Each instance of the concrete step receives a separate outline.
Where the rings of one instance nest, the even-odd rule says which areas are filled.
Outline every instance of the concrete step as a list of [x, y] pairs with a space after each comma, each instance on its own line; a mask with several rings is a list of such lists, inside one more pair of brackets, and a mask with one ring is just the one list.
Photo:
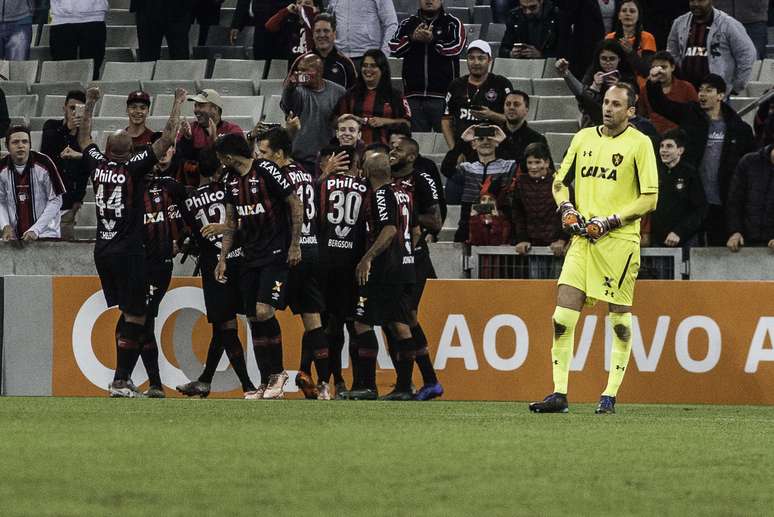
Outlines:
[[92, 201], [85, 201], [82, 206], [77, 215], [77, 226], [89, 226], [91, 227], [96, 226], [97, 222], [96, 211], [96, 204]]
[[79, 225], [74, 228], [74, 235], [76, 240], [94, 240], [96, 237], [96, 225], [90, 226], [83, 226]]

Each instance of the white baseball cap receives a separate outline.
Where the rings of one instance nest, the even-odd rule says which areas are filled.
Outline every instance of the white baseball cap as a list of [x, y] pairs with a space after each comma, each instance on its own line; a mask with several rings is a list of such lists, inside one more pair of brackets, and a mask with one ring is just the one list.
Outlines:
[[469, 45], [467, 50], [468, 54], [472, 49], [477, 49], [486, 54], [492, 59], [492, 52], [491, 47], [488, 42], [481, 40], [473, 40]]

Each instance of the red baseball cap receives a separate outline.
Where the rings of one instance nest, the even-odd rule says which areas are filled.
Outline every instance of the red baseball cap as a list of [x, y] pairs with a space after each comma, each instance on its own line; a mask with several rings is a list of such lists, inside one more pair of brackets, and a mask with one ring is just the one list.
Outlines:
[[138, 90], [139, 91], [134, 91], [129, 94], [126, 101], [127, 105], [134, 103], [143, 103], [149, 106], [151, 105], [150, 95], [144, 91]]

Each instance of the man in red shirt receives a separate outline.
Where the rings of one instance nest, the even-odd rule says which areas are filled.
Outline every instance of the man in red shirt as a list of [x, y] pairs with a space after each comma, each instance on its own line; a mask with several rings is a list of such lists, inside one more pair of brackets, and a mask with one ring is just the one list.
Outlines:
[[131, 136], [133, 147], [151, 144], [152, 137], [155, 132], [146, 126], [146, 121], [150, 111], [150, 97], [148, 93], [139, 90], [131, 92], [128, 96], [126, 101], [129, 124], [126, 128], [126, 132]]
[[[668, 99], [677, 102], [697, 102], [698, 98], [696, 90], [690, 82], [674, 77], [676, 62], [673, 55], [667, 51], [659, 51], [652, 57], [652, 66], [661, 66], [665, 73], [665, 79], [661, 86], [664, 93]], [[660, 134], [664, 134], [665, 132], [678, 127], [678, 125], [652, 110], [648, 99], [647, 90], [643, 88], [641, 91], [638, 112], [640, 116], [651, 119], [650, 120]]]

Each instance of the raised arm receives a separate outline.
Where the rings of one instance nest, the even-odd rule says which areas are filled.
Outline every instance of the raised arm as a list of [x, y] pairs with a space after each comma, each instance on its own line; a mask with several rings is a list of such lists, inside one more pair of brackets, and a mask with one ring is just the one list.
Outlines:
[[180, 88], [175, 89], [175, 97], [169, 118], [165, 126], [161, 136], [152, 146], [155, 155], [157, 159], [161, 159], [170, 147], [175, 144], [176, 136], [179, 125], [181, 108], [187, 97], [186, 89]]
[[96, 87], [92, 87], [87, 90], [86, 98], [87, 97], [84, 113], [78, 130], [78, 143], [81, 150], [83, 150], [92, 143], [91, 132], [94, 108], [100, 96], [100, 90]]

